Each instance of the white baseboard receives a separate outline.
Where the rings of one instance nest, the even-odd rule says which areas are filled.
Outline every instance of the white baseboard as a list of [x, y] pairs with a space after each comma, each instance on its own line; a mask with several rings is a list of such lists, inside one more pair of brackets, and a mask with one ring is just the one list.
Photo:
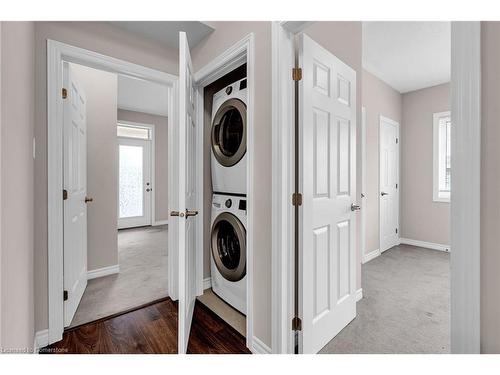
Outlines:
[[400, 243], [403, 244], [416, 246], [439, 251], [450, 252], [450, 247], [449, 245], [433, 243], [422, 241], [405, 238], [400, 238]]
[[203, 290], [205, 290], [211, 288], [211, 277], [210, 277], [203, 279]]
[[376, 249], [364, 255], [363, 258], [362, 262], [363, 264], [369, 262], [369, 261], [374, 259], [379, 256], [381, 255], [380, 249]]
[[39, 349], [49, 345], [49, 342], [48, 329], [47, 329], [36, 332], [34, 339], [34, 352], [37, 353], [39, 352]]
[[118, 265], [114, 265], [97, 269], [93, 270], [87, 272], [87, 278], [88, 280], [97, 278], [114, 274], [119, 273], [119, 265], [117, 264]]
[[252, 346], [251, 350], [253, 354], [271, 354], [272, 352], [271, 348], [270, 348], [259, 339], [258, 338], [254, 336], [252, 339]]
[[168, 220], [157, 220], [159, 221], [154, 221], [152, 225], [153, 226], [167, 225], [168, 224]]
[[356, 302], [360, 301], [363, 297], [363, 293], [362, 288], [358, 288], [360, 289], [356, 290]]

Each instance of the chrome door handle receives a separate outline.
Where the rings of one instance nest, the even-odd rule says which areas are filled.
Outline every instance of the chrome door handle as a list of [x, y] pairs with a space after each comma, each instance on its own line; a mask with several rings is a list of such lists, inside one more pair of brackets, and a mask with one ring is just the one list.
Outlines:
[[180, 215], [179, 211], [171, 211], [170, 216], [174, 217], [175, 216], [180, 216]]
[[361, 207], [359, 205], [355, 205], [353, 202], [351, 205], [351, 211], [357, 211], [361, 210]]
[[186, 213], [185, 214], [186, 218], [193, 216], [195, 216], [199, 213], [198, 212], [197, 210], [190, 210], [186, 209]]
[[89, 197], [85, 197], [85, 203], [93, 202], [93, 198]]
[[385, 192], [381, 192], [381, 196], [384, 196], [389, 194]]

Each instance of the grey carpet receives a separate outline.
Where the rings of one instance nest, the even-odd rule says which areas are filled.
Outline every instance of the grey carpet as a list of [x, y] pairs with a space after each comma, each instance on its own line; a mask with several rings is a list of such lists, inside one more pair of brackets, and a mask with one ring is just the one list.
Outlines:
[[75, 326], [130, 309], [167, 296], [168, 279], [167, 274], [167, 226], [128, 229], [118, 231], [118, 245], [120, 273], [90, 280], [70, 326]]
[[450, 290], [449, 253], [405, 245], [399, 245], [385, 252], [380, 256], [362, 266], [362, 277], [363, 299], [357, 303], [357, 317], [331, 341], [322, 349], [320, 353], [450, 353]]

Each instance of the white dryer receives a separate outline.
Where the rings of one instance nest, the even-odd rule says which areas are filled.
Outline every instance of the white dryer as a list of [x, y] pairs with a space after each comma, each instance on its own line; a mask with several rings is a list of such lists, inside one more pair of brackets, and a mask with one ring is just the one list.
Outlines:
[[235, 196], [214, 194], [212, 202], [211, 250], [211, 280], [213, 292], [229, 304], [242, 313], [246, 315], [246, 219], [246, 198]]
[[246, 150], [247, 142], [247, 81], [246, 78], [233, 83], [215, 94], [213, 98], [211, 132], [211, 144], [212, 154], [211, 158], [212, 184], [213, 192], [221, 194], [227, 193], [240, 194], [246, 195], [246, 184], [247, 162]]

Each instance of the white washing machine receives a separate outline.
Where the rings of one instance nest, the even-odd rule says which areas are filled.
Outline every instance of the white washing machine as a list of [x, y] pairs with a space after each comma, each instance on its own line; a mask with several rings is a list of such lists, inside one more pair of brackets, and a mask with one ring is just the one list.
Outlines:
[[247, 135], [247, 81], [246, 78], [233, 83], [215, 94], [213, 98], [212, 114], [211, 137], [211, 142], [212, 154], [211, 158], [212, 184], [213, 192], [220, 194], [229, 193], [246, 195], [247, 155], [246, 157]]
[[242, 313], [246, 315], [246, 204], [246, 198], [235, 196], [214, 194], [212, 202], [211, 250], [211, 280], [213, 292], [229, 304]]

